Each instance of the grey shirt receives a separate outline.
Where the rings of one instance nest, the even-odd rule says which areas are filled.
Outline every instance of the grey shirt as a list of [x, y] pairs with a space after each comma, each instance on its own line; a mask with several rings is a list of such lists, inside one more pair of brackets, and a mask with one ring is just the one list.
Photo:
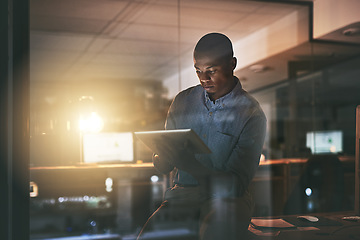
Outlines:
[[[205, 90], [199, 85], [187, 89], [179, 93], [174, 99], [169, 109], [165, 127], [167, 129], [193, 129], [201, 138], [205, 142], [212, 152], [211, 154], [196, 154], [196, 159], [216, 173], [222, 173], [235, 176], [236, 180], [232, 183], [237, 186], [228, 186], [232, 189], [236, 188], [241, 194], [246, 190], [255, 173], [258, 166], [264, 140], [266, 128], [266, 118], [258, 102], [243, 89], [238, 79], [236, 77], [237, 83], [234, 89], [226, 95], [218, 99], [214, 102], [210, 100]], [[198, 181], [188, 173], [178, 169], [174, 179], [174, 183], [182, 185], [198, 185]]]

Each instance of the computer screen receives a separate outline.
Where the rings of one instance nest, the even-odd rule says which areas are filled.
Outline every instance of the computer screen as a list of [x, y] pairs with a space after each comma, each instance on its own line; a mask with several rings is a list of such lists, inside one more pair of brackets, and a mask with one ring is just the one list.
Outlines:
[[117, 163], [134, 162], [134, 153], [133, 132], [107, 132], [105, 133], [92, 133], [84, 134], [82, 139], [83, 155], [83, 163]]
[[317, 131], [307, 132], [306, 137], [306, 146], [310, 148], [313, 154], [324, 153], [339, 153], [343, 151], [343, 135], [342, 131], [338, 130], [332, 130], [330, 131]]

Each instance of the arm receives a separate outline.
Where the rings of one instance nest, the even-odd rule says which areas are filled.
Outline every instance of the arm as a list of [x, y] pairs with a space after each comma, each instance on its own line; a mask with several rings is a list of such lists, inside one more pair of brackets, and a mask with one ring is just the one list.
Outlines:
[[199, 175], [194, 175], [202, 186], [203, 185], [211, 194], [218, 196], [242, 196], [247, 189], [249, 184], [254, 176], [258, 166], [266, 132], [266, 119], [261, 111], [250, 117], [242, 127], [240, 135], [230, 153], [228, 158], [224, 159], [225, 167], [221, 170], [213, 170], [206, 175], [201, 176]]
[[238, 182], [238, 187], [241, 189], [236, 189], [242, 194], [247, 188], [255, 174], [258, 167], [266, 132], [266, 119], [262, 112], [259, 112], [251, 117], [246, 123], [241, 134], [239, 139], [229, 158], [227, 163], [227, 167], [228, 171], [232, 173], [236, 178]]

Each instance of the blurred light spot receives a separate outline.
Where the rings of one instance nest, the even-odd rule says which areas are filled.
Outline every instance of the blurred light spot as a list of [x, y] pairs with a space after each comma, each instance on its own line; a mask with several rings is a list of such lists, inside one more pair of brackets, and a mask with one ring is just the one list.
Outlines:
[[38, 187], [36, 183], [34, 182], [30, 182], [30, 197], [37, 197], [38, 195]]
[[330, 148], [330, 152], [335, 153], [336, 151], [336, 146], [331, 146]]
[[96, 222], [97, 221], [92, 221], [91, 220], [90, 225], [94, 227], [97, 225]]
[[85, 132], [94, 132], [92, 133], [100, 132], [102, 129], [104, 125], [104, 123], [102, 119], [96, 112], [93, 112], [89, 115], [91, 116], [83, 117], [85, 116], [80, 116], [79, 123], [79, 127], [80, 131]]
[[313, 203], [312, 201], [311, 201], [309, 201], [307, 205], [308, 210], [313, 210], [313, 206], [314, 208]]
[[155, 183], [159, 181], [159, 177], [157, 175], [153, 175], [151, 178], [151, 180], [154, 184]]
[[58, 200], [60, 203], [64, 202], [66, 200], [62, 197], [59, 197]]
[[113, 181], [112, 178], [107, 178], [105, 181], [105, 185], [108, 186], [112, 186], [113, 185]]
[[113, 183], [113, 179], [111, 178], [107, 178], [105, 181], [106, 191], [108, 192], [112, 192], [113, 188], [112, 190]]
[[311, 188], [307, 188], [305, 189], [305, 193], [307, 196], [311, 196], [312, 194], [312, 189]]

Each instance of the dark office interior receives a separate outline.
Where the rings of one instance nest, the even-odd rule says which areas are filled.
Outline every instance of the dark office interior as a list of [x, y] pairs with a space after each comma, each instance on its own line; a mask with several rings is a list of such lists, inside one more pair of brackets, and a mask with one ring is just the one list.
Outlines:
[[[157, 0], [132, 1], [94, 0], [9, 0], [0, 3], [1, 32], [0, 37], [0, 124], [1, 188], [4, 192], [0, 202], [1, 215], [0, 238], [41, 240], [48, 239], [135, 239], [144, 223], [162, 202], [164, 192], [171, 184], [171, 175], [162, 175], [152, 165], [152, 151], [135, 136], [134, 132], [162, 130], [170, 103], [179, 91], [198, 84], [192, 61], [193, 48], [199, 38], [209, 32], [223, 32], [232, 40], [238, 63], [235, 73], [244, 88], [258, 100], [267, 118], [267, 130], [259, 167], [249, 189], [255, 201], [254, 219], [282, 219], [297, 226], [290, 228], [257, 228], [254, 224], [248, 229], [253, 239], [360, 239], [359, 196], [359, 168], [360, 111], [356, 109], [360, 102], [360, 16], [358, 12], [360, 2], [355, 0], [273, 1], [241, 0], [179, 0], [175, 1]], [[143, 239], [187, 239], [188, 230], [164, 216]], [[116, 148], [105, 146], [104, 141], [120, 141], [116, 149], [122, 148], [121, 159], [94, 158], [95, 149], [101, 145], [100, 154], [108, 155]], [[296, 216], [318, 216], [318, 225], [300, 222]]]

